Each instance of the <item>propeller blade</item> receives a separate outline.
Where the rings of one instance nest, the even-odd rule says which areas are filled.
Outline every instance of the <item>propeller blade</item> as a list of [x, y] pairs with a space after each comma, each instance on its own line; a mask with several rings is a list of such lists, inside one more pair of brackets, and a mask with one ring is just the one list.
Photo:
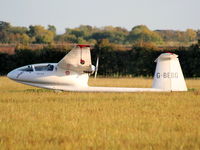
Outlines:
[[96, 64], [95, 71], [95, 79], [97, 76], [99, 63], [99, 56], [97, 56]]

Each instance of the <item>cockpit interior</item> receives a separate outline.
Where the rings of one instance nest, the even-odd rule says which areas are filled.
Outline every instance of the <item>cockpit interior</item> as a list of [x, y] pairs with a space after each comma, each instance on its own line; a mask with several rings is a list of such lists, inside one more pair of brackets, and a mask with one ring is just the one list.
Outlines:
[[25, 71], [29, 72], [38, 71], [53, 71], [54, 69], [54, 65], [50, 64], [41, 64], [37, 65], [38, 64], [34, 65], [29, 65], [24, 67], [19, 70], [21, 71]]

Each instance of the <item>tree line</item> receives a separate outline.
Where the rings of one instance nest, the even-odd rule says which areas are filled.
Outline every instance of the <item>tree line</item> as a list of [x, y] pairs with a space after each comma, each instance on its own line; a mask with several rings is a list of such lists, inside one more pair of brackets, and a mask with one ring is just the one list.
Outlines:
[[[155, 69], [156, 63], [155, 65], [154, 60], [162, 53], [168, 50], [163, 50], [159, 51], [151, 47], [141, 47], [133, 46], [130, 50], [124, 51], [120, 51], [118, 50], [110, 44], [107, 43], [103, 40], [99, 40], [93, 48], [91, 52], [92, 58], [92, 64], [95, 64], [96, 62], [97, 55], [100, 55], [99, 68], [98, 74], [101, 76], [147, 76], [145, 77], [153, 76]], [[18, 67], [30, 64], [49, 62], [57, 62], [63, 58], [65, 54], [69, 52], [70, 49], [56, 48], [49, 46], [40, 50], [18, 49], [14, 52], [16, 53], [12, 55], [5, 53], [0, 53], [0, 74], [4, 75], [13, 69]], [[186, 48], [181, 47], [170, 51], [171, 52], [178, 54], [183, 71], [185, 77], [200, 77], [200, 43]]]
[[164, 45], [167, 43], [172, 46], [176, 43], [182, 44], [186, 44], [197, 41], [200, 37], [200, 30], [187, 29], [186, 31], [166, 30], [159, 30], [151, 31], [147, 26], [143, 25], [139, 25], [134, 27], [129, 31], [127, 29], [120, 27], [107, 26], [100, 28], [94, 27], [87, 25], [82, 25], [76, 28], [66, 28], [65, 33], [61, 34], [56, 34], [56, 28], [54, 25], [50, 25], [46, 28], [40, 25], [30, 25], [29, 27], [25, 27], [13, 26], [8, 22], [0, 21], [0, 43], [17, 43], [26, 44], [35, 43], [40, 44], [61, 43], [65, 42], [69, 43], [90, 44], [95, 45], [98, 40], [104, 39], [108, 39], [110, 43], [120, 44], [127, 45], [132, 45], [134, 44], [142, 46], [145, 43], [152, 43], [156, 45]]

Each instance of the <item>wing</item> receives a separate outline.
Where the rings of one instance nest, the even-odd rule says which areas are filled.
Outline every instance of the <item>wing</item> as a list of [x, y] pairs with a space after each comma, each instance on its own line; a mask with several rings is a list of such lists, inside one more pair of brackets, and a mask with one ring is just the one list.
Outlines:
[[[55, 89], [60, 90], [66, 91], [79, 92], [163, 92], [165, 91], [161, 89], [151, 88], [131, 88], [115, 87], [89, 87], [91, 86], [85, 87], [71, 86], [67, 86], [59, 85], [58, 86], [54, 86]], [[166, 91], [164, 92], [168, 92], [170, 91]], [[47, 88], [49, 87], [44, 87]]]
[[91, 70], [91, 65], [92, 67], [91, 61], [90, 46], [88, 45], [78, 45], [70, 51], [65, 57], [58, 62], [58, 67], [59, 67], [65, 70], [70, 70], [78, 72], [86, 72]]

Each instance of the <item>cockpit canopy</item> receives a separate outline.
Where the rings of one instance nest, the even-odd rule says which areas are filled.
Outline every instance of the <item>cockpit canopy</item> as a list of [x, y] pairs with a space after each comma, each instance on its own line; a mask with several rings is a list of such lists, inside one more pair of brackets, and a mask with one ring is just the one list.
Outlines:
[[26, 66], [22, 68], [18, 69], [21, 71], [25, 71], [32, 72], [33, 70], [33, 69], [32, 65], [27, 65], [29, 66]]
[[30, 65], [23, 67], [18, 70], [23, 71], [32, 72], [35, 71], [53, 71], [54, 69], [54, 65], [52, 64], [36, 64], [34, 65]]
[[53, 71], [54, 67], [54, 65], [49, 64], [47, 65], [34, 65], [35, 71]]

